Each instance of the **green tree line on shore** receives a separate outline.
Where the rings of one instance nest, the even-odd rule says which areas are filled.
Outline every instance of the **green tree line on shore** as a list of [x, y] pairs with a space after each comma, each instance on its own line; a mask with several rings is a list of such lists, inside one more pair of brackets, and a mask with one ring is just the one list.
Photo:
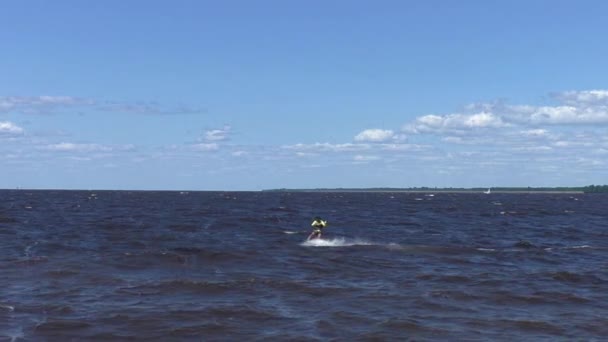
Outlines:
[[582, 188], [585, 193], [608, 193], [608, 185], [590, 185]]

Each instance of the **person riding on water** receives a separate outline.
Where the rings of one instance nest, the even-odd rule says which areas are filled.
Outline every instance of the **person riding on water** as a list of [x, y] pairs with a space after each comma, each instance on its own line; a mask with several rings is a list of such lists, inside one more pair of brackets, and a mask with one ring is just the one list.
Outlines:
[[308, 240], [317, 239], [317, 238], [321, 238], [322, 229], [326, 227], [328, 222], [324, 220], [319, 217], [315, 217], [312, 222], [311, 225], [313, 228], [313, 232], [309, 235]]

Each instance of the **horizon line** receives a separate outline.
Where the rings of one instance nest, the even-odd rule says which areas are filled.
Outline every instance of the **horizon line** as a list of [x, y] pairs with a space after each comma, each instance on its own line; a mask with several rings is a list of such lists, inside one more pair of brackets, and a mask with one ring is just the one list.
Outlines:
[[405, 191], [418, 192], [422, 191], [426, 192], [439, 191], [473, 191], [489, 189], [495, 189], [508, 190], [510, 189], [524, 191], [527, 189], [534, 190], [546, 189], [547, 192], [553, 189], [574, 189], [568, 192], [594, 187], [608, 187], [608, 185], [599, 185], [592, 184], [581, 186], [492, 186], [458, 187], [454, 186], [446, 187], [417, 186], [407, 187], [385, 187], [381, 186], [367, 187], [328, 187], [306, 188], [273, 188], [254, 190], [234, 190], [212, 189], [122, 189], [100, 188], [23, 188], [19, 187], [11, 188], [0, 188], [0, 191], [111, 191], [166, 192], [250, 192], [295, 191], [312, 191], [332, 191], [336, 192], [343, 191], [347, 192], [360, 191], [372, 191], [376, 190], [389, 191]]

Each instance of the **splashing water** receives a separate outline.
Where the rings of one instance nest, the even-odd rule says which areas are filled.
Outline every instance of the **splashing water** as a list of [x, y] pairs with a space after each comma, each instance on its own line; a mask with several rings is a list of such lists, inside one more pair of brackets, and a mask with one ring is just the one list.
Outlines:
[[309, 240], [305, 241], [300, 244], [301, 246], [312, 247], [340, 247], [357, 246], [361, 246], [376, 245], [378, 244], [367, 241], [359, 239], [333, 238], [335, 239], [324, 239], [317, 239]]

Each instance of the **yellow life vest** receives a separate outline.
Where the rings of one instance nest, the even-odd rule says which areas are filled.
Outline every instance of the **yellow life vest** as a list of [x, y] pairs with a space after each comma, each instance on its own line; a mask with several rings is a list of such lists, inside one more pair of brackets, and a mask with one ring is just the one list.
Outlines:
[[311, 224], [312, 227], [317, 228], [325, 228], [327, 225], [327, 221], [323, 220], [314, 220]]

